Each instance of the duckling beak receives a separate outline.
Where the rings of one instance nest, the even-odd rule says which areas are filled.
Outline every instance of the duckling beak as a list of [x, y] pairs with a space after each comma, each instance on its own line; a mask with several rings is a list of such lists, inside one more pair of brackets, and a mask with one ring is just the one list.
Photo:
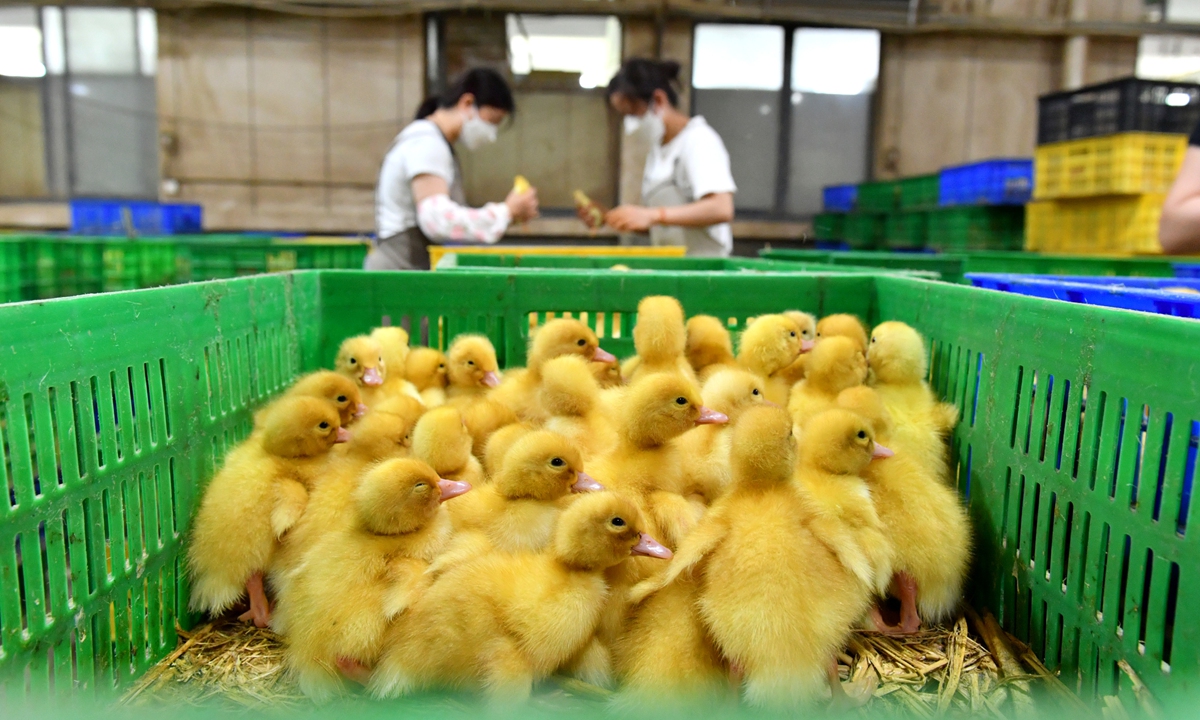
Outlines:
[[359, 402], [356, 407], [356, 411], [354, 417], [358, 418], [364, 416], [368, 410], [368, 406], [363, 403]]
[[699, 416], [694, 423], [698, 425], [705, 424], [720, 424], [727, 423], [729, 419], [727, 415], [713, 410], [701, 405]]
[[440, 501], [444, 502], [455, 497], [462, 495], [472, 489], [472, 486], [466, 482], [448, 480], [439, 478], [438, 485], [441, 492]]
[[876, 442], [874, 445], [874, 449], [872, 455], [873, 459], [881, 459], [893, 457], [896, 453], [894, 451]]
[[602, 491], [606, 488], [590, 476], [583, 472], [578, 472], [576, 481], [571, 487], [571, 492], [578, 493]]
[[597, 347], [592, 356], [592, 360], [597, 362], [614, 363], [618, 360], [615, 356], [599, 347]]
[[673, 557], [672, 551], [662, 545], [647, 533], [641, 533], [638, 544], [633, 547], [630, 555], [651, 557], [669, 560]]
[[801, 353], [805, 353], [811, 351], [815, 346], [815, 340], [809, 339], [802, 339], [801, 346]]
[[781, 407], [781, 406], [769, 400], [765, 399], [763, 401], [763, 405], [770, 407], [777, 408]]
[[383, 379], [377, 368], [371, 367], [365, 369], [362, 376], [362, 383], [367, 386], [379, 386], [383, 384]]
[[484, 386], [491, 388], [497, 387], [500, 383], [500, 376], [495, 371], [490, 371], [485, 373], [481, 381]]
[[351, 438], [351, 434], [346, 428], [340, 427], [337, 430], [335, 438], [335, 443], [347, 443]]

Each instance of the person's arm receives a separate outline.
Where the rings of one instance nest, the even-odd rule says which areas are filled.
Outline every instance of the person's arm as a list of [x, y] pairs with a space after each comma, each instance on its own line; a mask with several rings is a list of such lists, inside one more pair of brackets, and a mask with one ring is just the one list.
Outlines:
[[663, 207], [646, 207], [631, 205], [623, 205], [609, 211], [605, 217], [605, 222], [616, 230], [624, 232], [645, 232], [653, 225], [670, 225], [690, 227], [706, 227], [717, 224], [731, 222], [734, 216], [733, 192], [717, 192], [708, 194], [694, 202], [679, 206]]
[[1159, 240], [1164, 252], [1171, 254], [1196, 253], [1200, 251], [1200, 147], [1190, 145], [1185, 154], [1180, 171], [1164, 203], [1159, 231]]
[[470, 242], [495, 243], [501, 238], [512, 221], [523, 221], [537, 216], [537, 199], [535, 188], [523, 193], [510, 192], [504, 203], [489, 203], [480, 208], [470, 208], [455, 202], [449, 197], [449, 188], [445, 178], [431, 174], [421, 174], [413, 178], [411, 185], [419, 225], [423, 233], [432, 240], [445, 240]]

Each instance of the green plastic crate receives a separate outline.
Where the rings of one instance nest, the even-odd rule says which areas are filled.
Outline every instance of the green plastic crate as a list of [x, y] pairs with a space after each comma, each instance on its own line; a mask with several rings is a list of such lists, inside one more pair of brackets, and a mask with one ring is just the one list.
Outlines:
[[899, 209], [900, 195], [900, 182], [895, 180], [860, 183], [857, 187], [857, 198], [855, 206], [856, 211], [862, 213], [887, 213], [894, 212]]
[[842, 239], [844, 232], [845, 213], [821, 213], [814, 216], [813, 221], [813, 236], [815, 240], [830, 241], [838, 241]]
[[904, 210], [929, 210], [937, 208], [939, 203], [939, 174], [933, 174], [899, 179], [899, 209]]
[[104, 264], [103, 241], [80, 238], [66, 238], [57, 241], [55, 257], [56, 261], [57, 296], [70, 296], [100, 292], [103, 288]]
[[885, 219], [883, 244], [887, 247], [893, 249], [919, 249], [924, 247], [927, 241], [929, 212], [910, 211], [889, 214]]
[[23, 299], [22, 294], [23, 242], [20, 238], [0, 236], [0, 303], [16, 302]]
[[1200, 671], [1200, 641], [1177, 611], [1200, 603], [1199, 529], [1189, 518], [1200, 396], [1180, 391], [1180, 380], [1192, 377], [1200, 322], [1079, 305], [896, 276], [715, 273], [374, 273], [323, 270], [0, 307], [0, 335], [13, 354], [0, 368], [7, 496], [0, 506], [0, 690], [7, 700], [46, 690], [103, 699], [134, 680], [175, 647], [175, 622], [190, 626], [183, 558], [189, 519], [217, 461], [250, 430], [252, 411], [298, 373], [330, 363], [341, 340], [390, 319], [398, 325], [432, 328], [431, 343], [443, 348], [460, 332], [482, 332], [491, 338], [505, 367], [522, 363], [531, 321], [571, 312], [597, 328], [605, 349], [627, 356], [639, 298], [664, 293], [679, 297], [687, 311], [738, 319], [793, 306], [818, 313], [853, 312], [870, 322], [898, 318], [919, 328], [931, 344], [931, 384], [962, 416], [951, 441], [957, 488], [968, 502], [977, 536], [969, 599], [988, 609], [1087, 699], [1118, 693], [1136, 707], [1128, 680], [1114, 665], [1123, 658], [1164, 703], [1187, 698]]
[[131, 289], [146, 288], [174, 284], [176, 279], [175, 243], [171, 241], [143, 238], [131, 239], [105, 238], [103, 246], [103, 275], [102, 290], [106, 292]]
[[860, 212], [845, 215], [843, 227], [843, 241], [853, 249], [873, 249], [882, 244], [884, 233], [884, 215], [880, 214]]
[[1024, 244], [1024, 206], [962, 206], [943, 208], [930, 212], [928, 236], [928, 246], [940, 250], [1020, 250]]

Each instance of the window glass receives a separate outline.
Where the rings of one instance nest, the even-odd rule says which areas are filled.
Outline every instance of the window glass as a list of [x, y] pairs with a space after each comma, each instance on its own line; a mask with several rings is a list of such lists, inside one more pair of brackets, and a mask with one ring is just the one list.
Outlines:
[[72, 73], [131, 75], [137, 73], [137, 45], [135, 37], [135, 20], [133, 10], [124, 8], [99, 8], [71, 7], [66, 9], [66, 32], [68, 65]]
[[783, 83], [784, 45], [784, 31], [782, 27], [771, 26], [725, 24], [697, 24], [694, 36], [692, 86], [699, 89], [779, 90]]
[[61, 7], [43, 7], [42, 12], [42, 30], [44, 37], [44, 54], [47, 73], [54, 75], [62, 75], [65, 71], [65, 47], [63, 33], [63, 19]]
[[1171, 80], [1183, 82], [1200, 82], [1200, 38], [1194, 36], [1172, 35], [1147, 35], [1140, 39], [1136, 71], [1138, 77], [1146, 79]]
[[42, 53], [42, 36], [37, 24], [37, 14], [32, 6], [0, 8], [0, 76], [19, 77], [42, 77], [46, 74]]
[[540, 71], [579, 74], [579, 87], [592, 88], [605, 86], [618, 69], [621, 61], [620, 23], [615, 16], [569, 16], [511, 14], [506, 17], [506, 30], [511, 67], [514, 76], [523, 76]]
[[137, 12], [137, 38], [139, 57], [139, 69], [144, 76], [155, 76], [157, 69], [158, 43], [156, 18], [154, 10], [147, 8], [139, 8]]
[[803, 28], [795, 31], [792, 64], [792, 91], [840, 95], [854, 95], [874, 92], [878, 76], [880, 53], [880, 33], [873, 30]]

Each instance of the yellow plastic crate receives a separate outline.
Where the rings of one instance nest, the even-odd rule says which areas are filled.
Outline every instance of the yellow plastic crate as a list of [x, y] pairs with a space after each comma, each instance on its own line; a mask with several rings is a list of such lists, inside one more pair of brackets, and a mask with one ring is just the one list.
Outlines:
[[683, 246], [577, 246], [555, 245], [527, 246], [451, 246], [429, 245], [431, 267], [436, 270], [440, 261], [445, 255], [454, 253], [465, 254], [537, 255], [608, 256], [621, 257], [684, 257], [687, 248]]
[[1049, 144], [1038, 147], [1035, 152], [1035, 180], [1034, 197], [1039, 200], [1060, 198], [1168, 192], [1179, 170], [1187, 145], [1187, 136], [1157, 133], [1122, 133], [1113, 135]]
[[1162, 252], [1158, 240], [1158, 228], [1165, 195], [1160, 193], [1131, 196], [1115, 196], [1030, 202], [1026, 211], [1026, 250], [1041, 252], [1067, 252], [1081, 254], [1156, 254]]

